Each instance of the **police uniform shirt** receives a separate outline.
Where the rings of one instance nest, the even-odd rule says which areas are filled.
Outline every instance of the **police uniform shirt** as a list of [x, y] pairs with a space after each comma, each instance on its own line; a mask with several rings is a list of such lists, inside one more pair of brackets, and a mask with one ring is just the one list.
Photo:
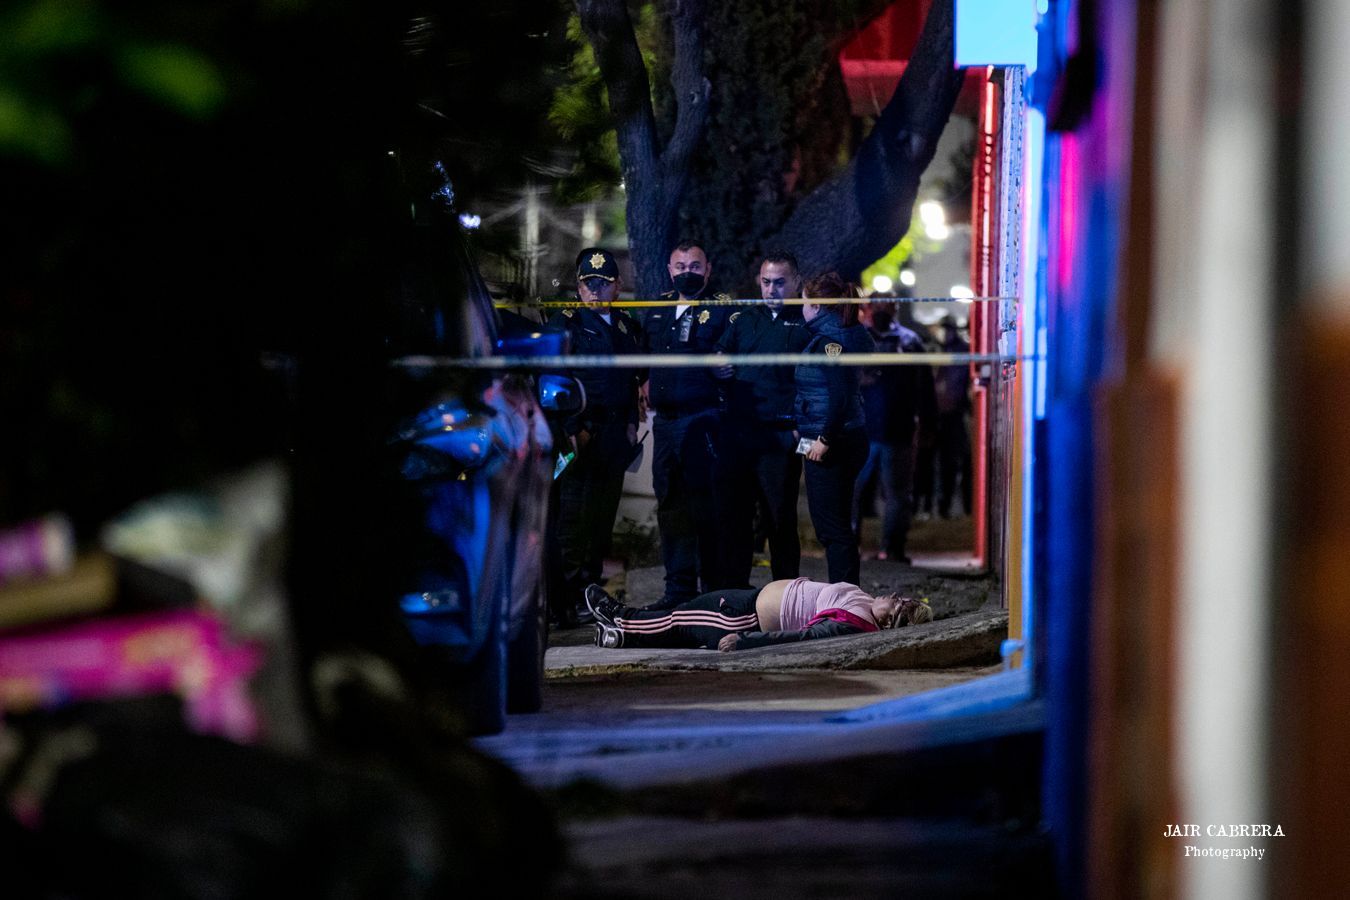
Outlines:
[[[570, 354], [579, 356], [632, 354], [640, 351], [641, 330], [631, 316], [619, 309], [611, 310], [609, 323], [593, 308], [582, 306], [560, 311], [548, 322], [551, 327], [566, 329], [569, 334]], [[568, 433], [607, 421], [637, 422], [636, 387], [640, 376], [634, 369], [614, 368], [578, 368], [572, 373], [583, 385], [587, 400], [585, 409], [566, 424]]]
[[[680, 316], [676, 315], [677, 292], [671, 291], [661, 295], [662, 299], [671, 301], [672, 306], [650, 308], [643, 324], [646, 350], [654, 354], [713, 354], [727, 326], [732, 310], [726, 307], [689, 305]], [[660, 414], [671, 416], [685, 415], [719, 407], [721, 400], [721, 386], [709, 367], [653, 368], [650, 374], [649, 398], [652, 408]], [[712, 296], [720, 300], [730, 300], [730, 295], [718, 293]]]
[[[811, 333], [806, 327], [799, 308], [783, 307], [776, 317], [765, 304], [735, 311], [729, 317], [727, 329], [718, 343], [718, 349], [730, 354], [797, 354], [803, 352], [811, 340]], [[730, 409], [762, 423], [785, 422], [792, 419], [795, 388], [794, 372], [792, 366], [742, 366], [737, 368], [734, 382], [729, 387], [731, 394], [728, 405]]]

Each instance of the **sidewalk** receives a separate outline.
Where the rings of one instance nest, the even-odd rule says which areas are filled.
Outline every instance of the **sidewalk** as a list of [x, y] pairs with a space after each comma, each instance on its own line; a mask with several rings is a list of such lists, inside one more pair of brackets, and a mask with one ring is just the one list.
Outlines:
[[[863, 561], [861, 588], [876, 593], [895, 591], [928, 599], [935, 615], [932, 623], [882, 632], [725, 653], [706, 650], [605, 649], [594, 646], [594, 630], [590, 627], [551, 632], [545, 661], [548, 678], [595, 674], [611, 669], [758, 671], [822, 668], [847, 670], [921, 668], [988, 665], [999, 662], [999, 647], [1007, 632], [1007, 612], [998, 608], [993, 582], [988, 578], [886, 562]], [[627, 602], [638, 607], [661, 597], [664, 572], [660, 567], [645, 567], [618, 574], [607, 583], [611, 592], [626, 591]], [[824, 557], [803, 555], [801, 575], [816, 580], [826, 580]], [[756, 567], [752, 572], [752, 584], [760, 587], [771, 579], [768, 567]]]

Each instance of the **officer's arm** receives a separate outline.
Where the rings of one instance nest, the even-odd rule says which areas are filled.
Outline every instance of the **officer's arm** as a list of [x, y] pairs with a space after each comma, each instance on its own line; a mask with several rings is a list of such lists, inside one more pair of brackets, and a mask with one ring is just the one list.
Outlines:
[[[568, 334], [568, 352], [572, 352], [571, 344], [575, 337], [571, 329], [572, 317], [568, 316], [566, 312], [560, 311], [552, 316], [548, 321], [548, 327], [562, 331]], [[566, 436], [573, 437], [584, 428], [583, 416], [584, 409], [562, 421], [562, 427]], [[565, 369], [558, 373], [575, 377], [571, 370]]]
[[856, 389], [850, 369], [839, 365], [824, 365], [823, 369], [828, 389], [825, 423], [821, 434], [828, 443], [837, 435], [842, 427], [849, 397]]
[[739, 352], [739, 329], [736, 321], [732, 321], [725, 329], [716, 344], [716, 349], [720, 352], [730, 353], [734, 354]]

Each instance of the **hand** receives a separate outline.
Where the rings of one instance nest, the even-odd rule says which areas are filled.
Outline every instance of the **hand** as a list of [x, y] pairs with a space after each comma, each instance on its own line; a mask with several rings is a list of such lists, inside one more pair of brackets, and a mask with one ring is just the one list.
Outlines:
[[722, 652], [728, 652], [736, 650], [740, 641], [740, 635], [736, 634], [728, 634], [719, 640], [718, 646], [718, 650]]
[[638, 393], [638, 417], [640, 422], [646, 422], [648, 418], [650, 409], [649, 386], [649, 381], [645, 381], [639, 386]]
[[818, 438], [813, 443], [805, 455], [806, 459], [817, 462], [822, 461], [828, 452], [828, 446]]
[[[725, 380], [734, 377], [734, 366], [728, 365], [716, 367], [712, 370], [715, 378], [721, 380]], [[720, 350], [718, 355], [721, 355]]]
[[627, 425], [627, 435], [629, 446], [636, 444], [637, 440], [637, 426], [634, 422]]

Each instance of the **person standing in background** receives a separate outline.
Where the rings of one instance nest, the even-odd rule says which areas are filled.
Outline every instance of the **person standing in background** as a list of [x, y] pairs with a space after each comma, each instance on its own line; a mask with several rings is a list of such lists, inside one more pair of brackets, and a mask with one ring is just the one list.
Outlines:
[[[741, 366], [728, 384], [725, 451], [729, 496], [727, 515], [728, 587], [747, 587], [754, 553], [754, 522], [756, 506], [766, 535], [773, 579], [795, 578], [799, 574], [801, 554], [797, 510], [802, 464], [793, 434], [795, 387], [793, 366]], [[728, 327], [718, 344], [718, 351], [734, 354], [795, 354], [803, 352], [811, 339], [799, 307], [784, 306], [783, 299], [800, 296], [801, 282], [795, 257], [787, 251], [771, 251], [760, 264], [759, 283], [763, 303], [731, 314]]]
[[[969, 363], [938, 367], [934, 377], [938, 415], [937, 438], [937, 451], [939, 475], [937, 503], [939, 516], [949, 518], [959, 479], [963, 512], [969, 516], [971, 509], [971, 452], [966, 417], [970, 409], [970, 368]], [[940, 351], [948, 353], [969, 353], [969, 344], [961, 338], [955, 323], [949, 319], [943, 322]]]
[[[803, 454], [808, 506], [818, 541], [825, 547], [829, 581], [859, 584], [860, 560], [857, 536], [852, 527], [853, 489], [869, 451], [860, 390], [860, 370], [856, 367], [817, 363], [813, 360], [833, 360], [846, 353], [871, 353], [876, 347], [865, 327], [858, 323], [857, 304], [832, 305], [807, 303], [801, 309], [812, 338], [805, 351], [806, 359], [795, 370], [796, 395], [795, 414], [800, 441], [798, 447]], [[833, 272], [808, 280], [803, 292], [806, 299], [856, 297], [856, 289]]]
[[[884, 497], [883, 525], [877, 559], [910, 564], [905, 548], [911, 519], [916, 437], [932, 433], [936, 423], [936, 401], [931, 367], [921, 366], [879, 366], [862, 369], [861, 390], [869, 442], [869, 454], [854, 489], [853, 526], [861, 537], [861, 502], [869, 487], [875, 486]], [[894, 321], [894, 304], [873, 301], [864, 311], [866, 324], [879, 353], [923, 353], [926, 349], [918, 334]]]
[[[625, 471], [635, 451], [638, 415], [636, 371], [622, 368], [579, 368], [569, 373], [584, 385], [586, 406], [562, 425], [574, 455], [556, 480], [557, 541], [558, 565], [549, 594], [555, 618], [562, 627], [574, 627], [590, 616], [584, 604], [584, 588], [601, 580], [603, 563], [610, 550], [615, 518], [622, 493]], [[617, 261], [609, 251], [589, 247], [579, 253], [576, 263], [577, 291], [582, 305], [556, 313], [548, 325], [567, 331], [571, 355], [621, 355], [639, 352], [640, 327], [626, 312], [610, 307], [619, 294]]]
[[[724, 581], [723, 566], [726, 554], [720, 544], [722, 515], [717, 500], [720, 467], [723, 383], [732, 377], [732, 367], [653, 367], [644, 393], [655, 415], [652, 475], [665, 577], [664, 596], [649, 608], [661, 609], [675, 606]], [[698, 355], [713, 353], [730, 320], [729, 308], [697, 305], [700, 300], [711, 295], [707, 284], [712, 268], [703, 248], [694, 241], [683, 241], [672, 250], [667, 267], [675, 289], [662, 295], [672, 305], [650, 309], [643, 323], [644, 349], [653, 354]]]

